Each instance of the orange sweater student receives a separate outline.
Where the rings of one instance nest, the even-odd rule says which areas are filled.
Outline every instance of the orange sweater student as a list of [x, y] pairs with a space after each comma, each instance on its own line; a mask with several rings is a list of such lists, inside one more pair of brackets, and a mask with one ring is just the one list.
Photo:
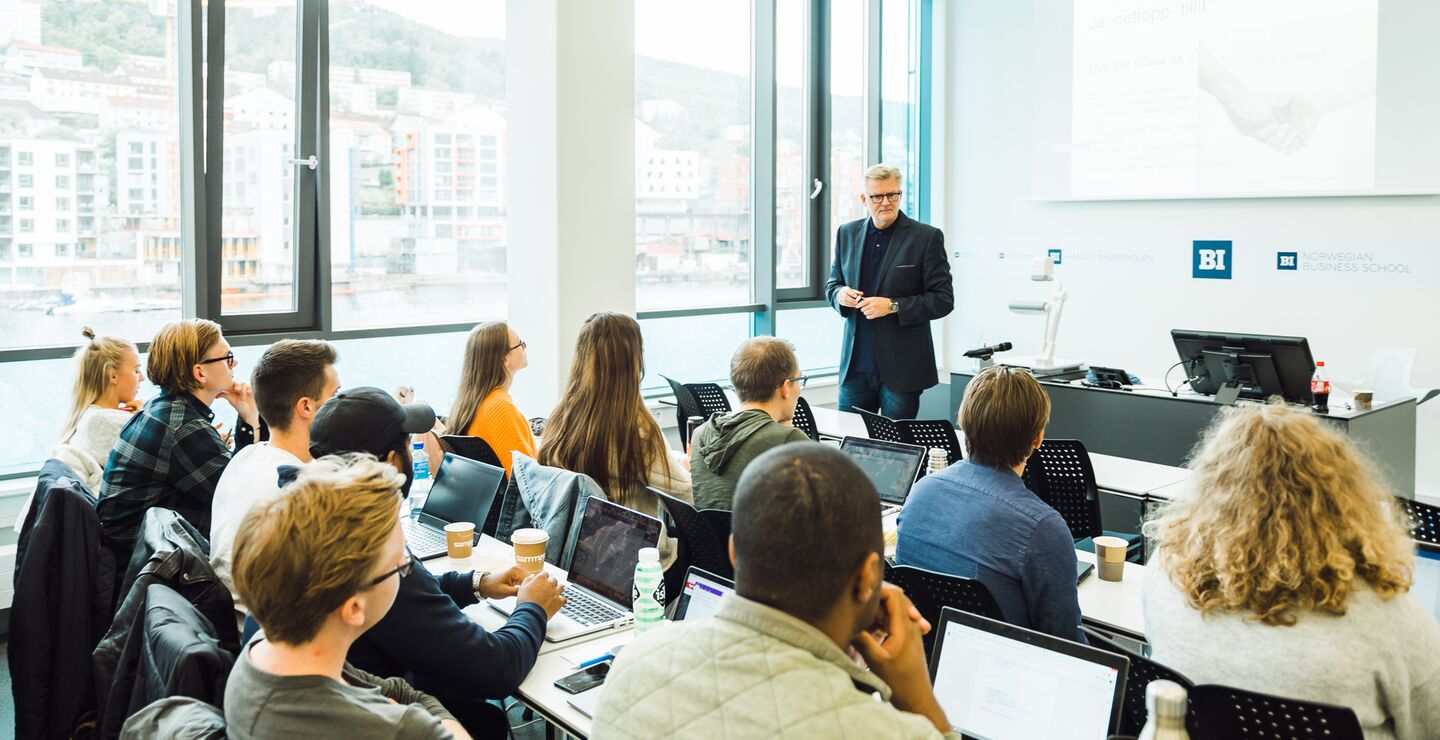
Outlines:
[[527, 366], [526, 345], [506, 323], [497, 321], [478, 324], [468, 337], [461, 382], [452, 411], [451, 428], [482, 439], [495, 451], [508, 476], [512, 469], [512, 453], [518, 451], [532, 458], [536, 457], [537, 445], [526, 419], [513, 402], [509, 389], [516, 373]]

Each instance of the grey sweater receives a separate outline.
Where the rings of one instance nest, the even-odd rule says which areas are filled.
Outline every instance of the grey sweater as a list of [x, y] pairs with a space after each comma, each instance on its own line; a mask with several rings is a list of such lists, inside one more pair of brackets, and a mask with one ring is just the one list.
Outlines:
[[342, 673], [344, 685], [324, 676], [278, 676], [259, 669], [250, 661], [250, 648], [264, 637], [258, 634], [241, 652], [229, 678], [224, 696], [225, 716], [229, 737], [237, 740], [318, 737], [447, 739], [453, 737], [440, 721], [454, 718], [437, 700], [413, 688], [402, 677], [383, 679], [346, 665]]
[[1198, 683], [1214, 683], [1281, 696], [1353, 708], [1368, 738], [1430, 739], [1440, 735], [1440, 624], [1408, 593], [1384, 601], [1365, 584], [1350, 595], [1343, 617], [1316, 612], [1302, 613], [1294, 626], [1271, 626], [1235, 613], [1203, 615], [1190, 607], [1159, 564], [1146, 575], [1144, 605], [1146, 637], [1153, 647], [1152, 658]]
[[691, 477], [696, 508], [732, 510], [736, 484], [745, 467], [757, 457], [772, 448], [785, 443], [810, 441], [803, 431], [775, 421], [764, 410], [749, 409], [725, 414], [717, 414], [696, 430], [692, 446]]

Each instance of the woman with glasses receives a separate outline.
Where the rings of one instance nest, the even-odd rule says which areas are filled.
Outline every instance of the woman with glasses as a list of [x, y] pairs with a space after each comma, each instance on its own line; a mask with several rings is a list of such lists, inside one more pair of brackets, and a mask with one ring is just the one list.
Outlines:
[[742, 472], [756, 457], [781, 444], [810, 441], [804, 432], [792, 426], [793, 414], [807, 378], [799, 372], [797, 359], [790, 342], [774, 337], [756, 337], [742, 343], [731, 358], [730, 380], [741, 402], [739, 410], [725, 414], [717, 414], [696, 430], [690, 451], [692, 483], [697, 508], [731, 510], [736, 485]]
[[241, 524], [234, 547], [234, 583], [263, 629], [243, 647], [227, 682], [225, 697], [227, 731], [232, 738], [357, 737], [466, 738], [470, 736], [438, 700], [411, 687], [403, 678], [380, 678], [349, 665], [346, 658], [352, 644], [387, 614], [395, 602], [401, 581], [415, 566], [407, 551], [399, 517], [400, 491], [404, 478], [391, 466], [368, 457], [326, 457], [304, 467], [282, 496], [252, 507]]
[[117, 562], [127, 562], [146, 510], [157, 505], [174, 510], [209, 538], [213, 493], [231, 452], [214, 425], [214, 414], [210, 407], [218, 398], [227, 400], [239, 416], [235, 437], [237, 449], [253, 441], [261, 420], [250, 386], [234, 379], [235, 358], [217, 323], [202, 319], [176, 321], [161, 328], [152, 341], [145, 373], [160, 390], [123, 428], [106, 466], [97, 510], [105, 539], [117, 555]]
[[536, 455], [536, 443], [527, 420], [514, 403], [509, 391], [516, 373], [528, 366], [525, 343], [505, 322], [495, 321], [478, 324], [469, 335], [460, 383], [449, 424], [456, 432], [483, 439], [496, 453], [508, 476], [512, 468], [512, 453], [517, 451], [533, 459]]

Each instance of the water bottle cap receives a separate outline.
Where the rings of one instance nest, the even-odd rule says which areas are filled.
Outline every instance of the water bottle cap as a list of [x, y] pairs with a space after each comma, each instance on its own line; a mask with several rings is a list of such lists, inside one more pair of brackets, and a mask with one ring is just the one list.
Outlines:
[[1183, 687], [1172, 681], [1161, 679], [1150, 682], [1146, 688], [1146, 702], [1149, 713], [1159, 716], [1172, 717], [1183, 717], [1187, 710], [1187, 693]]
[[412, 449], [418, 450], [423, 449], [424, 445], [423, 440], [417, 440], [412, 443]]
[[1323, 367], [1325, 366], [1325, 362], [1323, 361], [1317, 361], [1316, 364], [1317, 367]]
[[640, 548], [638, 558], [640, 563], [659, 562], [659, 553], [658, 548], [652, 547]]

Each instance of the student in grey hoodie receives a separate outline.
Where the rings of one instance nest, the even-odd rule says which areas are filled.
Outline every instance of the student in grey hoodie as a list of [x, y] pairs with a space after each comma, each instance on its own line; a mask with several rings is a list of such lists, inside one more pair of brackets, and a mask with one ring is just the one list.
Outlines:
[[736, 484], [745, 467], [759, 455], [781, 444], [810, 441], [804, 432], [791, 426], [794, 410], [807, 378], [800, 373], [793, 348], [788, 341], [773, 337], [756, 337], [743, 342], [731, 358], [730, 379], [741, 402], [739, 410], [714, 416], [696, 430], [691, 446], [691, 475], [696, 508], [731, 510]]

